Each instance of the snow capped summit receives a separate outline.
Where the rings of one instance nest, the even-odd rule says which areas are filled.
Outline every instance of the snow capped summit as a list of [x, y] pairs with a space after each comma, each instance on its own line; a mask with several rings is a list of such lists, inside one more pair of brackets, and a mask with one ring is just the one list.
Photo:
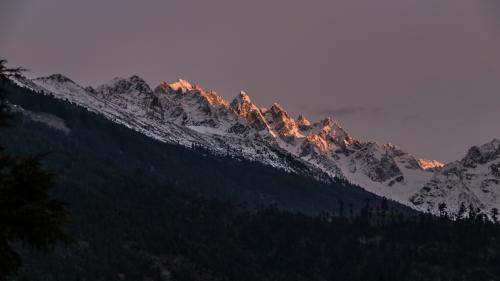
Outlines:
[[472, 147], [463, 159], [448, 164], [436, 171], [431, 180], [422, 187], [410, 200], [415, 205], [424, 210], [428, 209], [437, 212], [437, 208], [440, 203], [446, 203], [450, 212], [457, 212], [461, 202], [467, 206], [471, 205], [482, 210], [487, 213], [493, 208], [500, 208], [500, 140], [494, 140], [486, 144]]
[[236, 98], [232, 101], [239, 104], [244, 103], [251, 103], [251, 100], [247, 93], [244, 91], [240, 91], [240, 93], [235, 97]]
[[271, 108], [264, 113], [266, 120], [269, 125], [277, 134], [279, 136], [287, 141], [291, 141], [296, 137], [304, 137], [300, 134], [294, 119], [278, 104], [274, 103]]
[[193, 86], [185, 80], [180, 79], [172, 83], [161, 83], [154, 91], [156, 102], [162, 109], [163, 118], [169, 119], [177, 124], [185, 126], [206, 126], [214, 128], [225, 127], [223, 120], [230, 119], [229, 104], [224, 98], [220, 96], [214, 91], [206, 91], [198, 86]]
[[212, 105], [220, 105], [226, 107], [228, 106], [228, 103], [220, 96], [214, 91], [206, 91], [197, 85], [192, 85], [186, 80], [179, 79], [175, 82], [171, 83], [162, 82], [155, 90], [155, 92], [160, 93], [168, 93], [177, 98], [178, 99], [197, 99], [203, 102], [206, 102]]
[[264, 131], [269, 133], [274, 136], [263, 114], [262, 110], [252, 103], [251, 98], [244, 91], [240, 91], [240, 92], [233, 100], [230, 105], [231, 109], [245, 122], [251, 127], [259, 132]]
[[88, 105], [92, 110], [97, 112], [98, 110], [95, 106], [97, 102], [94, 97], [88, 94], [89, 92], [81, 86], [77, 84], [72, 80], [67, 77], [60, 74], [54, 74], [46, 77], [40, 77], [35, 79], [29, 80], [25, 78], [21, 78], [22, 80], [17, 80], [18, 84], [20, 82], [26, 86], [24, 87], [30, 88], [38, 92], [43, 92], [49, 94], [49, 93], [58, 98], [80, 105]]
[[334, 147], [337, 146], [353, 145], [354, 140], [350, 134], [346, 131], [344, 129], [338, 122], [331, 118], [325, 118], [325, 119], [313, 125], [313, 130], [319, 131], [318, 133], [320, 137], [329, 143]]
[[247, 118], [249, 114], [253, 112], [254, 111], [258, 111], [260, 112], [259, 108], [252, 103], [250, 97], [244, 91], [240, 91], [240, 92], [233, 100], [230, 105], [233, 110], [241, 117], [243, 118]]
[[106, 83], [96, 87], [95, 91], [103, 96], [120, 94], [118, 95], [137, 94], [152, 94], [152, 91], [148, 84], [145, 81], [145, 80], [136, 75], [134, 75], [128, 78], [121, 78], [117, 77]]
[[175, 91], [180, 91], [184, 93], [194, 89], [195, 88], [191, 83], [186, 80], [180, 79], [179, 79], [176, 81], [168, 84], [166, 83], [162, 83], [162, 84], [167, 86], [171, 89]]
[[154, 99], [153, 92], [145, 80], [136, 75], [134, 75], [128, 78], [123, 78], [117, 77], [104, 84], [97, 86], [94, 90], [88, 89], [89, 93], [94, 95], [109, 106], [118, 107], [143, 117], [147, 115], [155, 115], [151, 105]]

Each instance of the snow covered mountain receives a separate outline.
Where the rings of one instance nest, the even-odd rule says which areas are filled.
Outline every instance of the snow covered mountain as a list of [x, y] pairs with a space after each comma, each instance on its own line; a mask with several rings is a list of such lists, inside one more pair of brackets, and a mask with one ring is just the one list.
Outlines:
[[59, 74], [46, 77], [32, 79], [12, 78], [18, 85], [77, 104], [146, 135], [161, 141], [188, 146], [201, 145], [217, 154], [232, 155], [259, 162], [291, 172], [307, 174], [326, 181], [341, 178], [358, 185], [373, 193], [390, 198], [420, 210], [430, 210], [436, 212], [438, 203], [444, 202], [451, 206], [464, 199], [466, 204], [472, 203], [483, 209], [497, 205], [498, 183], [498, 166], [491, 166], [492, 156], [485, 156], [491, 149], [481, 147], [469, 152], [467, 159], [444, 166], [439, 161], [419, 159], [391, 144], [381, 144], [356, 140], [336, 120], [329, 118], [312, 123], [302, 115], [295, 119], [276, 103], [267, 109], [255, 105], [245, 92], [240, 92], [230, 103], [213, 91], [207, 90], [181, 79], [172, 83], [163, 82], [152, 90], [141, 77], [116, 78], [100, 86], [84, 88], [70, 79]]
[[[186, 81], [180, 80], [171, 84], [162, 84], [153, 91], [141, 78], [134, 76], [127, 79], [116, 78], [95, 88], [89, 87], [84, 88], [70, 79], [59, 74], [55, 74], [47, 77], [32, 79], [21, 77], [12, 78], [13, 82], [20, 86], [81, 106], [92, 112], [100, 114], [113, 121], [128, 127], [160, 141], [187, 146], [197, 145], [209, 148], [214, 154], [232, 155], [256, 161], [291, 172], [309, 174], [324, 181], [330, 179], [326, 174], [304, 161], [297, 159], [286, 157], [287, 152], [258, 134], [248, 138], [253, 132], [247, 128], [231, 110], [226, 102], [213, 92], [207, 92], [196, 89]], [[231, 130], [236, 133], [225, 133], [226, 130]]]
[[463, 202], [466, 207], [472, 206], [481, 210], [487, 212], [494, 208], [500, 209], [500, 140], [497, 139], [481, 146], [472, 146], [462, 160], [453, 162], [446, 165], [435, 173], [431, 179], [420, 191], [410, 198], [410, 202], [422, 209], [436, 209], [440, 203], [446, 203], [450, 212], [456, 213]]

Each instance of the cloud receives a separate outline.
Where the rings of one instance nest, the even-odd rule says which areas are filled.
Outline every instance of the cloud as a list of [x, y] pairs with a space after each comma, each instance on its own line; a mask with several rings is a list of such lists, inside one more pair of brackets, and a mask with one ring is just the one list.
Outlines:
[[330, 115], [336, 117], [344, 117], [350, 115], [369, 115], [371, 116], [383, 114], [385, 110], [379, 107], [356, 106], [344, 106], [346, 107], [341, 107], [334, 109], [324, 109], [320, 111], [321, 116], [322, 115]]

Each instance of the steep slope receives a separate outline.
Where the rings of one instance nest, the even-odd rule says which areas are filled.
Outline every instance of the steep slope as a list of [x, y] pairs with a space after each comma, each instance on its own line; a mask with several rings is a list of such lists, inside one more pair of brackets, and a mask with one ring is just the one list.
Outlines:
[[426, 209], [437, 210], [439, 203], [446, 203], [449, 211], [456, 213], [462, 203], [467, 207], [472, 206], [488, 213], [494, 208], [500, 209], [500, 140], [494, 140], [486, 144], [470, 148], [466, 155], [462, 160], [453, 162], [446, 165], [441, 169], [436, 172], [432, 178], [418, 193], [411, 197], [410, 201], [421, 209]]
[[[112, 193], [117, 192], [124, 186], [134, 185], [139, 188], [142, 184], [159, 188], [177, 188], [185, 192], [204, 194], [208, 196], [240, 203], [246, 203], [254, 206], [276, 204], [284, 208], [309, 213], [317, 213], [338, 208], [338, 200], [351, 203], [356, 211], [362, 207], [366, 198], [371, 199], [373, 204], [380, 204], [380, 198], [369, 193], [360, 188], [341, 181], [327, 183], [259, 163], [230, 155], [214, 155], [207, 149], [200, 147], [188, 147], [160, 142], [76, 105], [45, 95], [36, 95], [32, 91], [10, 85], [7, 90], [9, 101], [14, 104], [17, 117], [15, 125], [0, 135], [3, 144], [15, 153], [49, 153], [47, 160], [50, 167], [59, 177], [61, 196], [70, 196], [69, 200], [79, 206], [79, 196], [96, 196], [95, 200], [101, 197], [100, 192]], [[391, 203], [396, 209], [406, 211], [400, 205]], [[91, 193], [85, 195], [78, 193]]]
[[334, 119], [329, 118], [313, 123], [301, 115], [296, 121], [277, 102], [268, 109], [257, 107], [245, 92], [240, 92], [232, 102], [227, 102], [214, 91], [207, 91], [182, 79], [172, 83], [163, 82], [152, 91], [142, 78], [135, 76], [126, 79], [116, 78], [105, 84], [94, 88], [84, 88], [61, 75], [53, 75], [48, 77], [33, 79], [18, 78], [14, 81], [20, 85], [82, 106], [105, 117], [163, 142], [206, 147], [217, 155], [232, 155], [259, 162], [291, 172], [311, 175], [315, 178], [330, 182], [337, 177], [361, 186], [370, 192], [390, 198], [409, 205], [413, 204], [409, 200], [432, 176], [433, 171], [439, 168], [440, 163], [429, 160], [420, 160], [392, 145], [384, 145], [356, 140]]
[[[72, 218], [68, 230], [75, 241], [68, 245], [52, 249], [48, 254], [23, 250], [24, 264], [19, 279], [24, 280], [265, 280], [346, 280], [350, 281], [373, 280], [443, 280], [443, 276], [456, 280], [497, 280], [499, 259], [498, 225], [483, 223], [479, 218], [457, 222], [419, 215], [405, 219], [393, 214], [372, 211], [372, 223], [367, 223], [366, 217], [350, 220], [322, 215], [315, 217], [273, 208], [255, 210], [224, 202], [246, 202], [249, 206], [275, 204], [282, 208], [314, 214], [340, 209], [339, 199], [346, 203], [345, 214], [359, 213], [368, 198], [372, 207], [381, 205], [380, 198], [361, 189], [342, 182], [328, 184], [237, 157], [215, 155], [203, 148], [192, 148], [160, 142], [74, 104], [46, 95], [35, 94], [29, 90], [10, 85], [8, 89], [9, 99], [15, 106], [16, 117], [13, 126], [2, 130], [0, 142], [12, 154], [50, 152], [44, 159], [44, 166], [57, 174], [57, 184], [53, 196], [68, 202]], [[498, 140], [492, 144], [472, 150], [465, 164], [469, 166], [489, 163], [498, 157]], [[388, 202], [390, 210], [414, 213], [398, 204]], [[399, 154], [394, 146], [385, 146], [385, 153]], [[378, 151], [374, 145], [368, 155]], [[400, 153], [399, 160], [404, 159], [405, 153]]]
[[[107, 118], [163, 142], [179, 144], [190, 147], [194, 145], [210, 148], [212, 152], [221, 155], [237, 155], [249, 160], [257, 160], [267, 165], [280, 168], [291, 172], [311, 174], [318, 178], [328, 179], [320, 170], [312, 171], [310, 165], [306, 162], [286, 157], [287, 152], [283, 150], [277, 145], [271, 145], [261, 137], [256, 135], [250, 139], [242, 136], [253, 133], [240, 123], [233, 112], [228, 112], [229, 106], [224, 100], [211, 91], [205, 91], [182, 80], [169, 84], [163, 83], [152, 92], [143, 80], [136, 76], [128, 78], [116, 78], [94, 89], [90, 87], [84, 88], [77, 85], [68, 78], [59, 79], [64, 76], [58, 74], [43, 78], [29, 80], [22, 77], [14, 79], [15, 83], [31, 89], [36, 92], [50, 95], [84, 107], [93, 112], [103, 115]], [[223, 133], [227, 130], [233, 130], [239, 133], [234, 135]]]
[[[24, 252], [24, 273], [32, 280], [149, 280], [170, 269], [168, 261], [178, 262], [178, 257], [186, 258], [214, 269], [213, 263], [232, 270], [234, 266], [245, 265], [252, 269], [251, 261], [261, 253], [249, 256], [246, 251], [246, 239], [237, 242], [233, 238], [253, 237], [256, 229], [241, 224], [241, 214], [255, 214], [254, 208], [272, 205], [279, 207], [275, 212], [280, 214], [282, 209], [291, 211], [289, 217], [307, 217], [328, 211], [338, 213], [340, 200], [345, 204], [345, 215], [359, 214], [367, 198], [372, 206], [380, 206], [383, 199], [345, 182], [326, 183], [237, 157], [211, 154], [207, 149], [165, 143], [146, 136], [77, 105], [46, 95], [36, 94], [27, 89], [9, 85], [7, 89], [8, 99], [14, 106], [15, 117], [10, 127], [1, 129], [0, 144], [13, 155], [44, 154], [43, 166], [56, 175], [56, 186], [51, 195], [68, 203], [71, 219], [68, 229], [74, 242], [54, 249], [48, 253], [39, 255], [28, 250]], [[410, 209], [389, 200], [389, 208], [397, 212], [414, 213]], [[237, 273], [249, 280], [262, 280], [261, 270], [255, 270], [254, 278], [248, 279], [247, 273]], [[270, 231], [263, 227], [261, 234], [282, 233], [286, 236], [286, 232]], [[282, 224], [263, 218], [262, 222], [277, 226]], [[305, 223], [297, 228], [304, 232], [312, 225]], [[310, 261], [309, 255], [302, 259]]]

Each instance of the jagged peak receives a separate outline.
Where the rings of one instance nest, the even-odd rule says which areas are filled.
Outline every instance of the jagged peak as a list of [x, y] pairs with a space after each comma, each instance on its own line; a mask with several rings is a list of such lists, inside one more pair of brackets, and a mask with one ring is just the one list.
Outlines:
[[285, 110], [277, 103], [273, 103], [273, 104], [269, 110], [269, 111], [274, 117], [272, 118], [276, 118], [287, 119], [287, 122], [293, 123], [294, 126], [295, 124], [295, 120], [293, 120]]
[[324, 138], [333, 138], [335, 145], [349, 145], [353, 144], [357, 141], [347, 132], [344, 129], [339, 123], [332, 118], [328, 117], [313, 125], [316, 129], [320, 129], [318, 134]]
[[131, 83], [146, 84], [147, 84], [144, 79], [137, 75], [133, 75], [127, 78], [121, 77], [115, 77], [106, 83], [99, 85], [101, 86], [110, 85], [121, 82], [122, 81]]
[[466, 155], [462, 161], [465, 165], [470, 166], [474, 166], [474, 164], [483, 164], [494, 159], [500, 158], [500, 140], [495, 139], [490, 142], [479, 146], [474, 146], [469, 149]]
[[281, 106], [277, 103], [273, 103], [273, 104], [265, 113], [267, 119], [269, 120], [273, 120], [275, 121], [270, 121], [271, 123], [276, 121], [279, 120], [284, 121], [285, 118], [287, 122], [292, 122], [295, 126], [295, 122]]
[[324, 127], [333, 127], [341, 129], [343, 129], [341, 125], [334, 119], [331, 117], [327, 117], [320, 121], [319, 124]]
[[49, 80], [61, 83], [65, 83], [67, 82], [76, 84], [75, 82], [66, 76], [65, 76], [61, 74], [58, 73], [54, 74], [47, 76], [35, 78], [34, 80], [42, 80], [46, 81]]
[[251, 100], [251, 99], [248, 94], [244, 91], [240, 91], [238, 95], [235, 97], [231, 103], [233, 106], [233, 104], [236, 106], [245, 103], [252, 103]]
[[258, 107], [253, 104], [249, 95], [244, 91], [240, 91], [238, 95], [234, 98], [230, 105], [233, 110], [234, 110], [243, 117], [247, 115], [250, 111], [260, 111]]
[[295, 137], [302, 137], [302, 134], [300, 134], [296, 123], [294, 119], [290, 117], [288, 113], [277, 103], [274, 103], [269, 110], [264, 113], [266, 120], [271, 128], [278, 133], [279, 136], [288, 138], [292, 136]]
[[182, 90], [180, 91], [184, 92], [190, 91], [194, 89], [200, 90], [200, 87], [198, 86], [194, 86], [189, 82], [187, 80], [181, 79], [180, 78], [176, 81], [171, 83], [167, 83], [163, 82], [162, 85], [166, 85], [167, 86], [171, 89], [175, 91]]
[[112, 79], [108, 82], [101, 85], [95, 88], [95, 91], [101, 93], [106, 94], [113, 93], [117, 93], [121, 94], [128, 93], [133, 90], [143, 93], [152, 93], [151, 89], [144, 79], [137, 75], [133, 75], [127, 78], [117, 77]]
[[500, 139], [493, 139], [493, 140], [487, 143], [480, 146], [479, 149], [486, 152], [491, 151], [495, 151], [499, 149], [500, 149]]
[[202, 102], [212, 106], [221, 106], [225, 108], [229, 107], [229, 103], [221, 96], [218, 95], [216, 91], [212, 90], [205, 90], [200, 86], [196, 84], [192, 84], [186, 80], [182, 79], [178, 79], [177, 81], [170, 83], [163, 81], [160, 84], [155, 90], [156, 93], [160, 93], [169, 94], [176, 98], [181, 100], [185, 100], [194, 99]]
[[283, 112], [287, 114], [288, 115], [286, 112], [279, 104], [275, 102], [275, 104], [274, 102], [270, 109], [271, 111], [276, 113], [281, 112]]
[[249, 102], [250, 104], [251, 100], [248, 94], [244, 91], [240, 91], [240, 94], [239, 92], [238, 96], [241, 100], [245, 102]]
[[145, 80], [141, 77], [137, 75], [135, 75], [135, 74], [131, 76], [127, 79], [133, 82], [140, 83], [142, 83], [146, 84]]
[[300, 114], [297, 119], [297, 125], [301, 126], [306, 127], [311, 125], [311, 122], [301, 114]]
[[400, 148], [396, 145], [391, 143], [385, 143], [387, 144], [383, 144], [383, 148], [393, 150], [397, 150]]
[[206, 99], [211, 105], [221, 105], [225, 107], [229, 106], [228, 102], [221, 96], [218, 95], [216, 91], [209, 90], [207, 91], [202, 90], [198, 85], [195, 85], [195, 92]]
[[252, 102], [250, 98], [245, 91], [241, 91], [233, 100], [230, 104], [231, 109], [241, 118], [250, 124], [251, 126], [259, 131], [268, 131], [273, 137], [274, 134], [267, 123], [263, 115], [263, 111], [254, 104]]

